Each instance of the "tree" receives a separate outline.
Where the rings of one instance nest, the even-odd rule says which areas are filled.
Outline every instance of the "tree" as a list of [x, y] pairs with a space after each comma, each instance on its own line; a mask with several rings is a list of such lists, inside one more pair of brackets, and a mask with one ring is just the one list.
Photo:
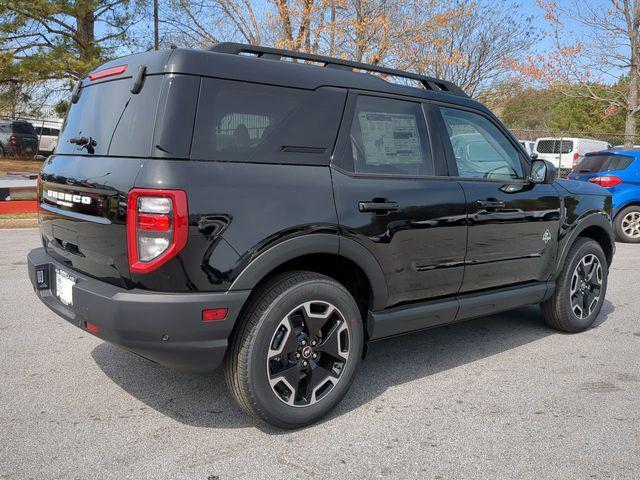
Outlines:
[[447, 3], [436, 0], [269, 0], [265, 5], [253, 0], [173, 0], [178, 12], [167, 19], [177, 37], [191, 45], [208, 46], [224, 39], [254, 44], [265, 44], [293, 50], [322, 54], [409, 70], [454, 81], [473, 95], [485, 91], [504, 79], [509, 71], [508, 59], [522, 54], [535, 39], [531, 26], [531, 18], [520, 15], [520, 7], [507, 0], [469, 2], [462, 0]]
[[455, 0], [438, 9], [434, 4], [435, 13], [423, 18], [423, 26], [418, 31], [423, 33], [414, 37], [419, 41], [403, 45], [402, 66], [415, 71], [454, 82], [472, 96], [477, 96], [496, 88], [498, 84], [506, 80], [513, 72], [510, 59], [520, 57], [539, 39], [532, 27], [533, 16], [523, 16], [520, 7], [506, 0], [497, 0], [493, 2], [470, 2], [463, 0]]
[[[557, 87], [567, 95], [592, 100], [600, 104], [606, 115], [613, 115], [619, 111], [625, 112], [625, 146], [633, 145], [637, 129], [637, 115], [640, 110], [639, 90], [640, 84], [640, 0], [609, 0], [603, 4], [585, 0], [573, 0], [569, 5], [561, 6], [555, 1], [535, 0], [544, 11], [548, 26], [547, 34], [554, 46], [551, 51], [529, 56], [525, 61], [514, 60], [513, 65], [523, 79], [531, 83]], [[572, 35], [565, 24], [569, 18], [582, 29], [581, 35]]]
[[81, 77], [101, 63], [119, 53], [122, 43], [132, 44], [128, 31], [135, 22], [136, 6], [126, 0], [0, 0], [0, 84], [18, 84], [41, 85], [40, 97], [49, 96], [53, 92], [68, 89], [72, 81]]

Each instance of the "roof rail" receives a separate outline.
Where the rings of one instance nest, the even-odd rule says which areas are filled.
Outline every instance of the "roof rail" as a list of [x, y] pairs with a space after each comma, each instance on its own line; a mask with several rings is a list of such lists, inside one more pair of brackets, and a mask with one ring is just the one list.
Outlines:
[[286, 58], [310, 61], [320, 63], [325, 67], [337, 68], [351, 70], [355, 69], [419, 81], [425, 89], [440, 92], [444, 92], [465, 97], [469, 96], [461, 88], [451, 82], [409, 72], [347, 60], [324, 56], [268, 47], [256, 46], [231, 42], [223, 42], [210, 47], [209, 51], [236, 55], [245, 54], [252, 54], [260, 58], [279, 60]]

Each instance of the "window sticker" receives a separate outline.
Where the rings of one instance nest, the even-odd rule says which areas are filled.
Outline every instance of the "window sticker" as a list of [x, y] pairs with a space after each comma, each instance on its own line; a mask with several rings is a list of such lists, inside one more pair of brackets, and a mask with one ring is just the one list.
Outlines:
[[362, 140], [365, 151], [366, 163], [373, 165], [408, 164], [419, 164], [423, 163], [422, 153], [416, 118], [414, 114], [385, 113], [374, 112], [358, 112], [358, 118], [361, 126]]

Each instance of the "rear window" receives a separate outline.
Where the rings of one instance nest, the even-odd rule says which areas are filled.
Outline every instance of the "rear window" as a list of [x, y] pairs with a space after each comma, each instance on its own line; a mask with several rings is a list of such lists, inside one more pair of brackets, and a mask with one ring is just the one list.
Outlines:
[[130, 92], [132, 80], [129, 78], [86, 85], [82, 88], [79, 100], [76, 104], [72, 104], [61, 131], [56, 152], [60, 154], [87, 154], [87, 150], [69, 142], [73, 138], [83, 136], [95, 140], [95, 155], [146, 156], [150, 155], [153, 132], [162, 76], [149, 76], [145, 78], [142, 90], [135, 95]]
[[201, 86], [190, 158], [202, 160], [223, 161], [244, 161], [266, 163], [285, 163], [324, 164], [329, 162], [343, 109], [346, 93], [338, 89], [326, 88], [311, 91], [268, 85], [204, 78]]
[[548, 140], [542, 140], [538, 141], [536, 149], [537, 153], [548, 154], [565, 154], [570, 153], [573, 149], [573, 141], [568, 140], [550, 139]]
[[576, 169], [576, 173], [591, 173], [614, 170], [624, 170], [632, 163], [633, 159], [632, 157], [619, 155], [587, 155], [578, 165]]
[[21, 122], [15, 122], [13, 123], [12, 124], [12, 133], [20, 134], [35, 135], [35, 130], [32, 124], [31, 123]]

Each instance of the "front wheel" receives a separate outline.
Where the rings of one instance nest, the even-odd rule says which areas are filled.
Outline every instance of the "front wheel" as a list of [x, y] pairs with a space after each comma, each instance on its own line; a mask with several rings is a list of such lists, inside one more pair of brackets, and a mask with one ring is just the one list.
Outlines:
[[571, 247], [562, 270], [557, 280], [555, 293], [540, 306], [546, 323], [552, 327], [559, 330], [572, 333], [583, 331], [590, 327], [598, 316], [604, 302], [607, 287], [608, 265], [603, 251], [599, 244], [593, 240], [579, 237]]
[[350, 293], [340, 284], [331, 278], [311, 272], [289, 272], [274, 278], [256, 292], [240, 320], [242, 325], [235, 334], [226, 359], [225, 374], [230, 390], [242, 408], [250, 414], [280, 428], [296, 428], [315, 422], [335, 407], [345, 394], [351, 383], [363, 349], [364, 333], [359, 309]]

